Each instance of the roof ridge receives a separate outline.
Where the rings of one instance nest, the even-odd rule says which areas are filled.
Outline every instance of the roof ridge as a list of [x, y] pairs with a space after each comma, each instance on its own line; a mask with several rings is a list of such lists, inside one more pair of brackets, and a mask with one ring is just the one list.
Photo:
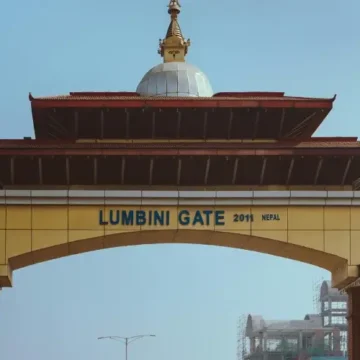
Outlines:
[[159, 101], [157, 100], [166, 101], [180, 101], [178, 100], [195, 101], [201, 100], [204, 101], [249, 101], [253, 100], [280, 101], [332, 101], [332, 98], [314, 98], [292, 97], [276, 97], [258, 96], [250, 97], [246, 96], [242, 97], [175, 97], [177, 98], [162, 96], [146, 96], [148, 97], [140, 96], [131, 96], [109, 95], [88, 95], [90, 94], [82, 95], [79, 94], [75, 95], [71, 95], [68, 94], [64, 95], [44, 96], [36, 97], [32, 97], [29, 101], [40, 100], [86, 100], [90, 101], [103, 100], [134, 100]]

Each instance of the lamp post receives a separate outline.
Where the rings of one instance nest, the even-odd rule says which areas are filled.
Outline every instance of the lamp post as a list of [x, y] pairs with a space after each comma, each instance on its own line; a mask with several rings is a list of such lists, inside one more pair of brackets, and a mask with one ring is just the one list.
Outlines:
[[111, 336], [99, 337], [98, 340], [107, 339], [123, 342], [125, 345], [125, 360], [128, 360], [128, 345], [133, 342], [142, 338], [147, 337], [154, 337], [157, 335], [149, 334], [145, 334], [143, 335], [137, 335], [129, 337], [113, 336]]

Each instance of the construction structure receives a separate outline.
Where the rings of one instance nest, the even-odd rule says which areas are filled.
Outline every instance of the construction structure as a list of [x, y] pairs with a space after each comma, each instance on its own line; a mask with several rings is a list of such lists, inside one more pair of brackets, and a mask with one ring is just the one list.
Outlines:
[[258, 316], [250, 314], [247, 317], [243, 316], [239, 319], [238, 330], [238, 343], [237, 360], [308, 360], [317, 359], [321, 360], [325, 359], [334, 360], [347, 359], [347, 305], [348, 299], [347, 295], [341, 294], [338, 290], [331, 287], [330, 282], [324, 281], [321, 285], [318, 295], [320, 312], [315, 314], [306, 314], [302, 320], [265, 320], [262, 316]]

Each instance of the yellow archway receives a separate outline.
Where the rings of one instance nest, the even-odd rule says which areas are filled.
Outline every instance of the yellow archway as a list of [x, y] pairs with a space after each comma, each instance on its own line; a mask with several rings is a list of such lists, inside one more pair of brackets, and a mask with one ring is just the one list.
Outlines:
[[[348, 199], [328, 198], [334, 195], [330, 191], [326, 192], [327, 199], [322, 200], [311, 198], [304, 199], [303, 194], [293, 194], [293, 199], [283, 199], [287, 192], [273, 192], [273, 198], [269, 200], [270, 192], [265, 192], [266, 199], [231, 199], [226, 193], [222, 199], [219, 191], [212, 200], [209, 195], [204, 199], [194, 198], [187, 193], [188, 199], [182, 200], [178, 191], [176, 201], [171, 196], [170, 192], [158, 192], [145, 199], [142, 191], [140, 200], [134, 193], [126, 192], [127, 198], [105, 196], [105, 192], [77, 191], [72, 199], [68, 190], [65, 197], [49, 192], [52, 198], [46, 198], [46, 192], [29, 191], [27, 199], [23, 192], [16, 199], [9, 190], [5, 205], [0, 208], [0, 287], [12, 286], [12, 271], [27, 266], [49, 260], [80, 253], [112, 247], [147, 244], [174, 243], [204, 244], [236, 248], [259, 252], [304, 262], [326, 269], [332, 273], [333, 286], [342, 288], [359, 277], [360, 252], [360, 207]], [[196, 196], [204, 196], [205, 192], [194, 192]], [[303, 198], [295, 200], [296, 195]], [[254, 198], [256, 192], [251, 192]]]
[[[303, 262], [323, 268], [332, 272], [336, 269], [343, 269], [347, 267], [348, 263], [347, 259], [335, 255], [293, 244], [281, 240], [221, 231], [201, 230], [147, 230], [143, 231], [121, 232], [109, 235], [93, 237], [75, 241], [55, 245], [14, 256], [8, 259], [8, 272], [38, 263], [63, 257], [87, 252], [116, 247], [125, 246], [132, 246], [148, 244], [164, 244], [168, 243], [179, 244], [198, 244], [228, 247], [259, 252]], [[6, 283], [1, 285], [7, 285], [8, 280], [4, 278]]]

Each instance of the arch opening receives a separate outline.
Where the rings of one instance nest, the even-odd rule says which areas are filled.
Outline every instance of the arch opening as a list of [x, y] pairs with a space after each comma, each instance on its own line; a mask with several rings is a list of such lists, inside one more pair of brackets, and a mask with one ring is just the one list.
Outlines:
[[138, 231], [116, 232], [103, 236], [89, 237], [72, 242], [68, 242], [53, 246], [31, 251], [8, 259], [9, 274], [0, 274], [0, 284], [3, 286], [11, 286], [11, 271], [35, 264], [68, 256], [104, 249], [125, 246], [136, 246], [150, 244], [193, 244], [219, 246], [258, 252], [302, 262], [322, 268], [333, 273], [338, 269], [347, 268], [348, 263], [347, 259], [321, 251], [290, 243], [285, 241], [262, 237], [222, 231], [206, 230], [194, 230], [183, 229], [179, 230], [146, 230]]

